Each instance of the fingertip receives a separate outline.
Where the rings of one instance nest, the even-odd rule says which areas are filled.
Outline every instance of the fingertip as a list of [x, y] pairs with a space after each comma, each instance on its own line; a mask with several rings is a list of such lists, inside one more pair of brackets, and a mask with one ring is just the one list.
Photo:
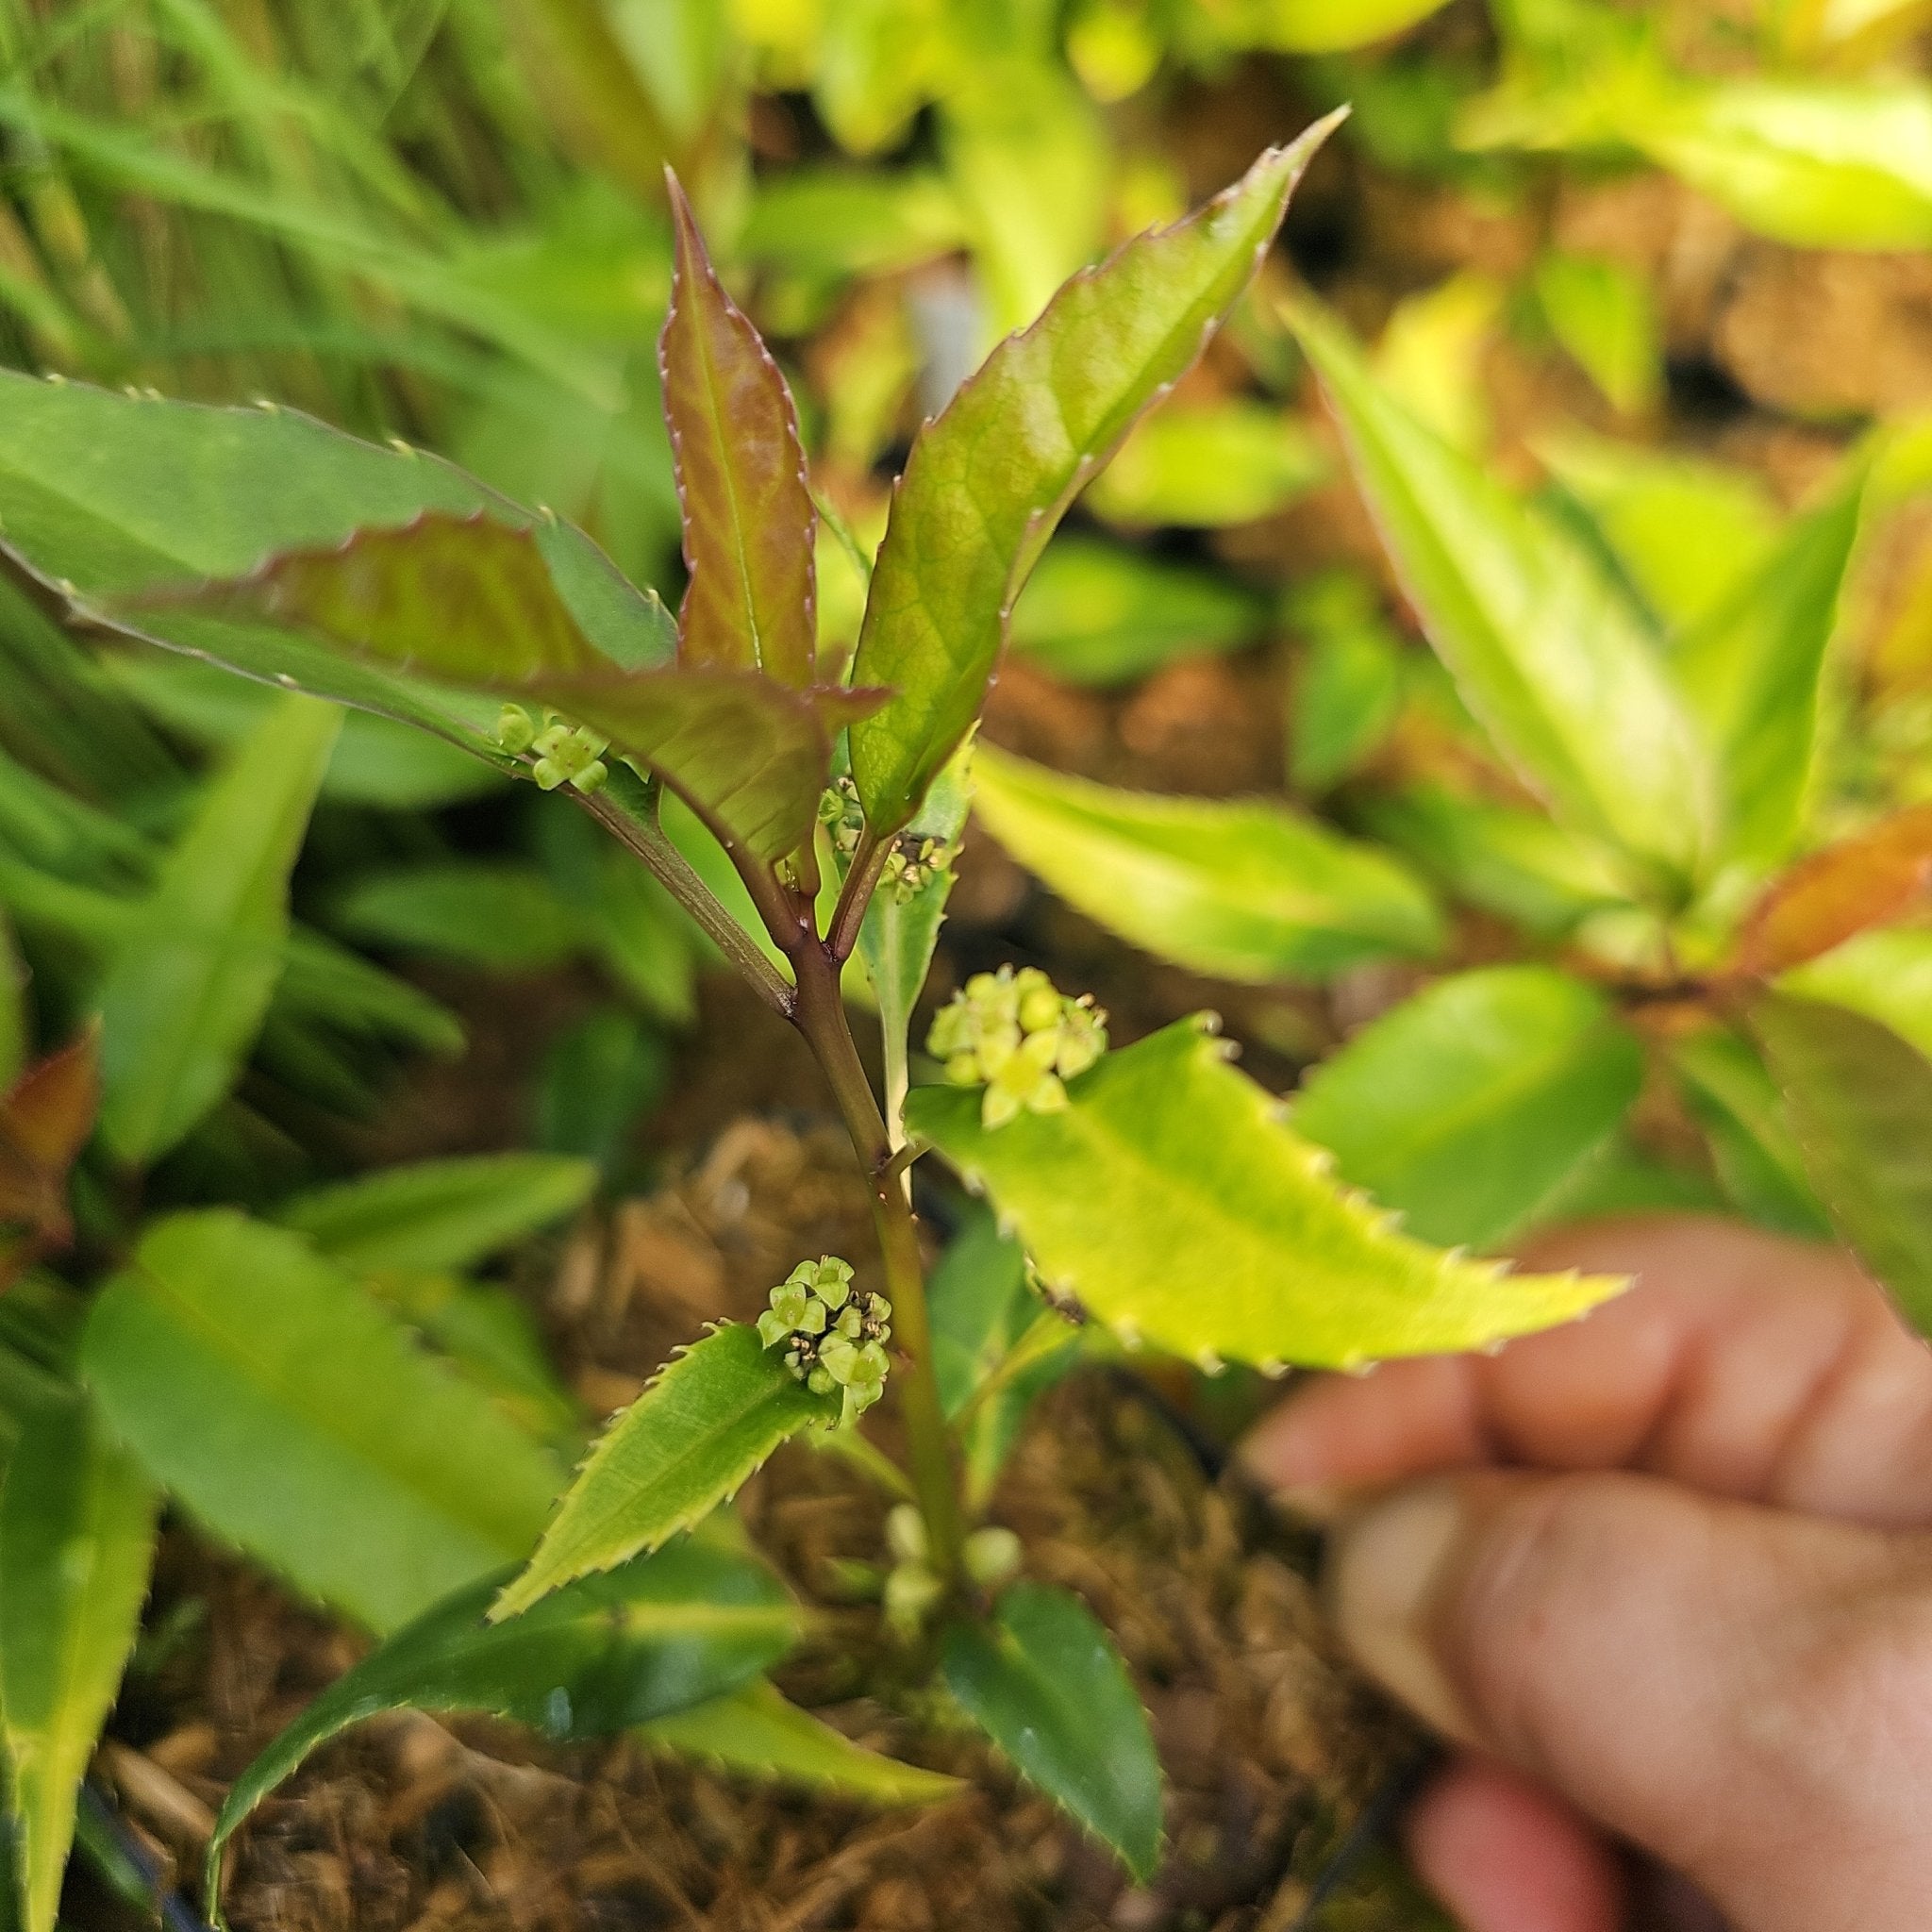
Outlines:
[[1472, 1365], [1466, 1357], [1434, 1357], [1386, 1362], [1368, 1377], [1322, 1375], [1298, 1386], [1242, 1442], [1237, 1457], [1250, 1479], [1275, 1495], [1289, 1511], [1321, 1523], [1332, 1521], [1353, 1495], [1412, 1476], [1483, 1459], [1483, 1441], [1476, 1419]]
[[1615, 1932], [1624, 1923], [1628, 1892], [1620, 1859], [1592, 1828], [1567, 1806], [1513, 1772], [1484, 1760], [1463, 1757], [1433, 1781], [1407, 1815], [1404, 1836], [1411, 1860], [1423, 1880], [1468, 1932]]

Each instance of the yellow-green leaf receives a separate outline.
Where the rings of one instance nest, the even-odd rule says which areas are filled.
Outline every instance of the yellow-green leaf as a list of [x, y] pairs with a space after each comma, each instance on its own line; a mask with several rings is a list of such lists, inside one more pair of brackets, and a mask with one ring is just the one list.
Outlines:
[[1226, 1050], [1199, 1020], [1180, 1023], [1106, 1058], [1070, 1085], [1071, 1107], [985, 1129], [976, 1091], [925, 1087], [911, 1095], [907, 1121], [1016, 1225], [1044, 1280], [1124, 1338], [1191, 1357], [1322, 1367], [1351, 1366], [1386, 1357], [1461, 1351], [1573, 1319], [1624, 1286], [1607, 1277], [1512, 1275], [1502, 1263], [1470, 1260], [1401, 1235], [1387, 1213], [1331, 1177], [1332, 1158], [1293, 1133], [1274, 1098], [1226, 1063]]

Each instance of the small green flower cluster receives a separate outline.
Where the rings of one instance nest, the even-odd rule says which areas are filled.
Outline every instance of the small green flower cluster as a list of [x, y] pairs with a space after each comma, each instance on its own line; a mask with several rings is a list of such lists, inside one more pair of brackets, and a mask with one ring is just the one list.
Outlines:
[[1002, 967], [997, 974], [976, 974], [935, 1017], [928, 1038], [928, 1050], [944, 1063], [946, 1078], [956, 1086], [985, 1085], [981, 1120], [988, 1128], [999, 1127], [1024, 1112], [1052, 1113], [1067, 1107], [1064, 1082], [1091, 1067], [1107, 1049], [1106, 1013], [1087, 996], [1076, 999], [1061, 994], [1040, 970]]
[[818, 811], [820, 823], [825, 827], [836, 851], [848, 859], [857, 850], [865, 827], [864, 813], [854, 783], [849, 776], [839, 776], [821, 794]]
[[[888, 1622], [905, 1638], [913, 1638], [944, 1593], [944, 1584], [932, 1567], [925, 1525], [916, 1507], [902, 1503], [890, 1510], [886, 1525], [887, 1542], [894, 1561], [884, 1581], [883, 1605]], [[1013, 1530], [991, 1524], [970, 1533], [961, 1551], [965, 1571], [973, 1582], [988, 1590], [996, 1590], [1017, 1574], [1022, 1558], [1021, 1544]]]
[[880, 879], [882, 889], [890, 891], [899, 904], [907, 904], [950, 866], [951, 850], [941, 841], [930, 838], [915, 840], [908, 835], [896, 842], [884, 862]]
[[585, 794], [595, 793], [608, 779], [608, 769], [603, 758], [608, 741], [583, 727], [567, 724], [546, 710], [544, 727], [540, 731], [527, 711], [513, 703], [503, 706], [494, 735], [499, 745], [513, 756], [528, 751], [534, 755], [533, 776], [541, 790], [552, 791], [567, 782]]
[[801, 1262], [782, 1283], [771, 1291], [770, 1305], [756, 1325], [766, 1348], [784, 1346], [786, 1367], [815, 1394], [829, 1395], [836, 1388], [842, 1391], [841, 1425], [848, 1424], [880, 1399], [890, 1365], [884, 1344], [891, 1339], [891, 1305], [881, 1294], [853, 1290], [853, 1268], [838, 1257]]

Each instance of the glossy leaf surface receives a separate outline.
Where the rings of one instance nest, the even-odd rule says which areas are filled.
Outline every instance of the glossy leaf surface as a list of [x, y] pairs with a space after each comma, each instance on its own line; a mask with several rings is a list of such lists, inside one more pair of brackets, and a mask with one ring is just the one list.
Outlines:
[[1162, 1779], [1145, 1712], [1108, 1634], [1078, 1599], [1060, 1590], [1022, 1582], [1006, 1591], [987, 1624], [957, 1624], [944, 1637], [941, 1667], [948, 1690], [1021, 1774], [1116, 1852], [1138, 1882], [1151, 1877], [1160, 1852]]
[[174, 1216], [154, 1225], [93, 1306], [82, 1344], [82, 1370], [111, 1426], [153, 1474], [210, 1530], [258, 1557], [301, 1588], [379, 1631], [393, 1630], [454, 1590], [523, 1557], [534, 1543], [563, 1473], [550, 1456], [505, 1418], [491, 1400], [419, 1350], [405, 1328], [301, 1237], [224, 1210]]
[[732, 1772], [885, 1807], [939, 1802], [966, 1789], [961, 1779], [902, 1762], [864, 1747], [785, 1698], [768, 1680], [757, 1679], [728, 1694], [649, 1722], [641, 1727], [645, 1739], [680, 1756], [701, 1758]]
[[680, 614], [679, 658], [684, 665], [753, 670], [800, 689], [814, 682], [814, 544], [817, 523], [791, 391], [755, 328], [726, 294], [713, 269], [685, 194], [674, 181], [671, 195], [675, 254], [670, 306], [659, 345], [660, 376], [682, 507], [688, 583]]
[[801, 1634], [801, 1613], [771, 1574], [753, 1559], [702, 1544], [688, 1543], [561, 1590], [523, 1617], [492, 1625], [484, 1617], [500, 1577], [468, 1585], [424, 1613], [330, 1685], [235, 1781], [223, 1807], [208, 1851], [208, 1904], [217, 1908], [224, 1847], [255, 1808], [323, 1742], [369, 1717], [392, 1709], [476, 1713], [515, 1720], [555, 1739], [607, 1735], [726, 1694], [787, 1654]]
[[1001, 344], [917, 441], [899, 487], [875, 568], [856, 661], [855, 681], [894, 691], [889, 706], [853, 730], [853, 772], [874, 832], [901, 827], [978, 713], [1014, 598], [1066, 508], [1143, 410], [1192, 363], [1209, 331], [1243, 289], [1274, 233], [1298, 176], [1333, 122], [1320, 124], [1289, 148], [1266, 153], [1241, 182], [1186, 222], [1131, 242], [1099, 269], [1071, 280], [1031, 328]]
[[6, 1773], [22, 1932], [53, 1932], [74, 1825], [77, 1790], [119, 1685], [148, 1585], [158, 1500], [152, 1486], [127, 1454], [111, 1442], [85, 1398], [61, 1392], [30, 1405], [0, 1474], [0, 1766]]
[[1561, 818], [1674, 873], [1692, 871], [1707, 842], [1711, 786], [1702, 749], [1636, 612], [1592, 555], [1555, 523], [1508, 493], [1483, 468], [1423, 425], [1375, 380], [1341, 327], [1309, 303], [1301, 303], [1291, 320], [1342, 427], [1357, 482], [1433, 645], [1500, 752]]
[[1309, 1074], [1293, 1106], [1293, 1127], [1335, 1154], [1340, 1174], [1403, 1215], [1407, 1228], [1423, 1240], [1491, 1247], [1513, 1234], [1615, 1129], [1635, 1098], [1643, 1074], [1641, 1049], [1597, 992], [1554, 970], [1527, 965], [1479, 970], [1445, 978], [1370, 1024]]
[[1271, 1095], [1233, 1069], [1199, 1021], [1183, 1022], [1114, 1053], [1068, 1086], [1073, 1104], [1062, 1114], [1026, 1115], [991, 1131], [980, 1125], [978, 1092], [932, 1087], [914, 1091], [908, 1126], [929, 1141], [1015, 1225], [1045, 1281], [1124, 1338], [1183, 1355], [1270, 1365], [1346, 1366], [1388, 1357], [1457, 1351], [1562, 1323], [1618, 1291], [1621, 1281], [1594, 1277], [1510, 1275], [1501, 1265], [1466, 1260], [1395, 1232], [1385, 1213], [1331, 1177], [1332, 1158], [1290, 1129]]
[[727, 1324], [678, 1355], [634, 1402], [609, 1424], [569, 1488], [527, 1567], [503, 1589], [490, 1612], [493, 1620], [510, 1619], [568, 1581], [658, 1548], [680, 1531], [691, 1528], [734, 1492], [782, 1441], [813, 1424], [827, 1424], [839, 1415], [838, 1399], [814, 1396], [786, 1370], [780, 1350], [767, 1350], [751, 1325]]
[[1081, 911], [1158, 956], [1223, 978], [1255, 984], [1332, 974], [1366, 958], [1429, 955], [1441, 941], [1441, 925], [1430, 896], [1394, 860], [1279, 804], [1158, 796], [1104, 787], [982, 746], [976, 754], [976, 814], [1008, 852]]
[[1860, 1014], [1811, 1000], [1776, 994], [1756, 1004], [1751, 1022], [1763, 1044], [1813, 1182], [1842, 1234], [1922, 1333], [1932, 1333], [1932, 1064], [1887, 1027]]
[[131, 1165], [145, 1165], [173, 1146], [225, 1095], [262, 1022], [284, 967], [290, 878], [340, 724], [341, 712], [311, 698], [284, 698], [206, 792], [146, 899], [118, 941], [96, 997], [103, 1023], [103, 1136], [116, 1158]]
[[574, 1212], [589, 1198], [596, 1184], [596, 1168], [588, 1160], [527, 1152], [455, 1158], [382, 1169], [349, 1181], [311, 1190], [283, 1204], [275, 1218], [309, 1238], [319, 1249], [347, 1268], [361, 1270], [459, 1271], [471, 1267], [503, 1247]]

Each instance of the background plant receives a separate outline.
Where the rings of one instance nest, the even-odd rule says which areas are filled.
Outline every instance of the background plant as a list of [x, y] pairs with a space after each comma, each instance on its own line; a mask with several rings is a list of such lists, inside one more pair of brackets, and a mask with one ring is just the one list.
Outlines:
[[[986, 1624], [963, 1564], [943, 1411], [979, 1507], [983, 1441], [1040, 1365], [1098, 1346], [1158, 1344], [1211, 1365], [1342, 1360], [1507, 1326], [1511, 1289], [1459, 1274], [1476, 1312], [1447, 1330], [1412, 1325], [1445, 1276], [1339, 1203], [1307, 1141], [1415, 1235], [1494, 1249], [1538, 1221], [1591, 1208], [1719, 1203], [1774, 1225], [1822, 1233], [1835, 1215], [1914, 1307], [1923, 1294], [1922, 627], [1906, 520], [1924, 467], [1910, 421], [1860, 441], [1790, 515], [1751, 471], [1647, 446], [1693, 383], [1670, 308], [1683, 275], [1612, 225], [1591, 243], [1589, 212], [1665, 173], [1751, 235], [1856, 255], [1919, 246], [1912, 8], [1774, 10], [1714, 31], [1707, 21], [1591, 6], [1455, 10], [1371, 55], [1347, 44], [1405, 28], [1419, 8], [488, 8], [371, 16], [359, 40], [295, 13], [110, 9], [80, 25], [23, 15], [4, 109], [18, 144], [7, 291], [27, 365], [229, 400], [262, 389], [337, 421], [452, 452], [479, 485], [422, 458], [357, 452], [287, 415], [220, 440], [153, 403], [8, 389], [1, 506], [13, 553], [93, 624], [186, 644], [429, 724], [485, 761], [352, 711], [341, 721], [178, 658], [76, 645], [19, 591], [6, 626], [13, 808], [4, 893], [35, 974], [15, 1034], [58, 1043], [102, 1012], [105, 1098], [61, 1276], [31, 1274], [8, 1301], [27, 1448], [8, 1484], [27, 1628], [86, 1627], [89, 1682], [1, 1695], [31, 1838], [25, 1879], [49, 1911], [66, 1801], [132, 1628], [157, 1478], [202, 1520], [378, 1632], [459, 1589], [448, 1622], [393, 1647], [384, 1695], [540, 1714], [528, 1686], [570, 1667], [570, 1615], [541, 1608], [558, 1647], [468, 1657], [475, 1579], [532, 1542], [560, 1474], [541, 1442], [571, 1444], [575, 1421], [509, 1300], [447, 1279], [583, 1197], [595, 1171], [568, 1159], [296, 1191], [316, 1158], [315, 1108], [354, 1110], [380, 1092], [389, 1055], [456, 1041], [450, 1018], [341, 940], [506, 967], [588, 957], [611, 1003], [558, 1051], [558, 1152], [621, 1160], [622, 1124], [661, 1077], [660, 1030], [687, 1020], [694, 966], [720, 948], [774, 1003], [806, 1008], [863, 1158], [878, 1179], [924, 1525], [891, 1564], [907, 1624], [948, 1630], [942, 1668], [956, 1698], [1051, 1790], [1139, 1866], [1152, 1857], [1152, 1771], [1123, 1690], [1086, 1700], [1114, 1714], [1114, 1786], [1082, 1788], [1081, 1748], [1024, 1763], [1022, 1736], [1074, 1723], [1041, 1700], [1054, 1668], [1094, 1640], [1079, 1607], [1016, 1588]], [[921, 411], [1103, 244], [1187, 197], [1135, 105], [1230, 84], [1231, 61], [1313, 105], [1353, 96], [1352, 166], [1510, 211], [1520, 259], [1462, 269], [1379, 321], [1371, 354], [1278, 258], [1236, 307], [1210, 367], [1148, 418], [1040, 558], [1012, 618], [1021, 660], [1100, 690], [1285, 632], [1294, 668], [1288, 775], [1297, 805], [1148, 796], [982, 747], [972, 761], [979, 822], [1052, 889], [1126, 941], [1224, 981], [1266, 989], [1447, 969], [1356, 1033], [1303, 1084], [1293, 1139], [1190, 1031], [1156, 1034], [996, 1128], [976, 1093], [922, 1089], [907, 1118], [1016, 1222], [1034, 1265], [1099, 1320], [1077, 1341], [1050, 1311], [1018, 1330], [976, 1398], [937, 1381], [898, 1184], [897, 1109], [917, 1053], [912, 1021], [965, 808], [965, 767], [945, 757], [977, 706], [1014, 565], [1047, 531], [974, 533], [986, 568], [938, 587], [912, 534], [879, 563], [888, 612], [938, 593], [956, 663], [900, 624], [860, 638], [867, 562]], [[826, 515], [789, 477], [784, 406], [748, 336], [714, 306], [791, 543], [732, 612], [691, 602], [676, 680], [611, 673], [663, 662], [673, 627], [570, 532], [585, 525], [639, 582], [675, 582], [675, 483], [649, 345], [670, 287], [675, 235], [659, 168], [675, 158], [774, 335], [801, 346], [813, 486]], [[358, 1489], [281, 1449], [254, 1494], [223, 1494], [246, 1454], [183, 1428], [149, 1364], [184, 1312], [241, 1331], [285, 1323], [291, 1360], [331, 1357], [345, 1385], [415, 1391], [443, 1419]], [[1259, 574], [1205, 566], [1139, 534], [1239, 528], [1304, 498], [1344, 458], [1381, 528], [1394, 582], [1302, 570], [1280, 599]], [[745, 1736], [772, 1720], [761, 1692], [731, 1691], [779, 1653], [792, 1625], [755, 1578], [628, 1562], [612, 1580], [674, 1596], [710, 1674], [680, 1676], [657, 1652], [636, 1673], [686, 1701], [730, 1691]], [[546, 704], [601, 738], [609, 782], [583, 800], [503, 804], [488, 853], [456, 850], [416, 815], [475, 795], [501, 800]], [[738, 1394], [786, 1414], [735, 1440], [677, 1508], [631, 1510], [569, 1559], [638, 1549], [700, 1511], [810, 1407], [739, 1344], [711, 1340], [682, 1359], [684, 1386], [740, 1347]], [[1155, 1191], [1121, 1213], [1115, 1171], [1188, 1166], [1149, 1123], [1208, 1120], [1250, 1151], [1211, 1240]], [[213, 1411], [296, 1438], [299, 1377], [266, 1391], [176, 1357]], [[855, 730], [824, 832], [798, 843], [847, 702], [812, 693], [861, 682], [900, 695]], [[99, 1592], [48, 1602], [34, 1541], [105, 1524]], [[835, 982], [802, 936], [883, 1022], [883, 1112], [870, 1115]], [[910, 465], [907, 531], [944, 494], [946, 431], [1005, 411], [991, 378]], [[1499, 375], [1526, 366], [1593, 428], [1500, 424]], [[1282, 1257], [1348, 1230], [1341, 1300], [1282, 1298]], [[462, 1508], [466, 1470], [522, 1467], [525, 1506]], [[203, 465], [238, 522], [152, 509]], [[302, 471], [330, 500], [271, 526], [263, 482]], [[1309, 1058], [1305, 1005], [1251, 1008], [1263, 1041]], [[50, 1249], [62, 1158], [41, 1163], [22, 1238]], [[463, 625], [425, 600], [419, 573], [450, 572], [483, 587]], [[710, 758], [693, 722], [728, 715], [760, 774]], [[841, 158], [787, 164], [779, 152], [808, 109]], [[408, 541], [271, 555], [432, 514]], [[291, 924], [286, 884], [313, 800], [325, 801]], [[362, 655], [284, 657], [294, 622]], [[157, 1209], [239, 1202], [256, 1214], [146, 1224]], [[705, 682], [708, 664], [756, 664], [779, 690]], [[339, 1535], [301, 1512], [319, 1493], [355, 1497]], [[217, 598], [128, 594], [258, 573]], [[419, 1388], [425, 1333], [452, 1367], [433, 1397]], [[272, 1307], [238, 1298], [239, 1282], [274, 1281]]]

